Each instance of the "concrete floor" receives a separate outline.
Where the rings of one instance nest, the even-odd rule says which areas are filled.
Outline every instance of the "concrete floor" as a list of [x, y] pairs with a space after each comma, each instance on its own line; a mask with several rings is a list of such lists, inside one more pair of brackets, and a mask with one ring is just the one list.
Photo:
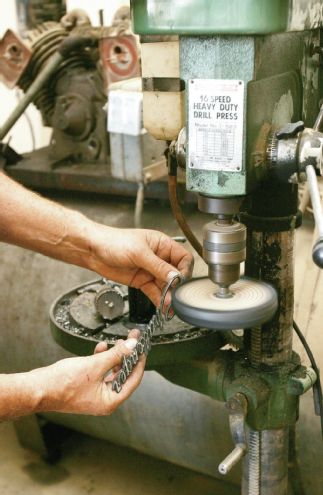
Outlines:
[[106, 442], [73, 432], [67, 439], [63, 447], [62, 458], [56, 465], [49, 465], [42, 461], [38, 455], [21, 447], [16, 438], [12, 423], [7, 422], [0, 425], [0, 495], [84, 495], [193, 495], [238, 495], [239, 489], [233, 486], [173, 465]]

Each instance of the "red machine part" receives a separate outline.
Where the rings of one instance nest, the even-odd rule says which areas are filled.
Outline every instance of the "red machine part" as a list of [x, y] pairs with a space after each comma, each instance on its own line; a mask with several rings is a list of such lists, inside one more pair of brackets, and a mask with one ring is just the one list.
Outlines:
[[108, 87], [110, 83], [128, 79], [140, 76], [140, 70], [139, 55], [137, 46], [136, 37], [132, 35], [121, 35], [119, 36], [103, 38], [100, 45], [101, 57], [103, 67], [105, 75], [106, 87]]
[[28, 64], [31, 57], [31, 51], [25, 43], [12, 31], [8, 28], [0, 42], [0, 79], [8, 88], [14, 88]]

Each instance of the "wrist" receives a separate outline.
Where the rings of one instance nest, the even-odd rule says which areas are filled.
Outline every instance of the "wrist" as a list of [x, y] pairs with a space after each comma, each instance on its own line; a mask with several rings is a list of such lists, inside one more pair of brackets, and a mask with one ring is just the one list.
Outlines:
[[57, 377], [55, 367], [56, 363], [49, 366], [33, 370], [26, 374], [30, 385], [31, 395], [33, 399], [33, 413], [42, 412], [57, 411], [61, 409], [64, 393], [64, 389], [63, 385]]
[[53, 247], [55, 254], [54, 256], [50, 253], [48, 254], [60, 259], [63, 261], [95, 271], [93, 267], [96, 256], [96, 240], [100, 233], [100, 225], [91, 220], [81, 213], [74, 210], [63, 209], [64, 216], [62, 222], [63, 231]]
[[87, 222], [84, 226], [84, 234], [88, 242], [88, 253], [85, 258], [86, 262], [86, 268], [98, 273], [102, 274], [102, 271], [106, 272], [109, 268], [111, 256], [110, 253], [112, 244], [113, 244], [116, 234], [119, 229], [94, 222], [86, 218]]
[[[28, 372], [24, 373], [20, 373], [4, 375], [0, 375], [0, 419], [10, 419], [28, 414], [32, 414], [40, 411], [44, 395], [44, 391], [40, 381], [34, 372]], [[35, 370], [36, 372], [41, 370]]]

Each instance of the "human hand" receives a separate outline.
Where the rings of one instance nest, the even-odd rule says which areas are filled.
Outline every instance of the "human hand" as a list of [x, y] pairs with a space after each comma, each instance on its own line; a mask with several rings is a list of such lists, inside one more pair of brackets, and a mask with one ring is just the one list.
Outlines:
[[89, 236], [91, 243], [91, 254], [88, 267], [106, 278], [140, 289], [158, 306], [160, 301], [161, 291], [166, 282], [177, 273], [181, 273], [186, 278], [191, 276], [193, 267], [193, 256], [180, 244], [161, 232], [152, 230], [136, 229], [120, 229], [107, 227], [95, 223]]
[[145, 356], [141, 355], [138, 362], [119, 393], [112, 391], [112, 381], [119, 370], [124, 356], [128, 356], [133, 351], [140, 333], [137, 329], [129, 333], [127, 341], [120, 341], [108, 351], [105, 343], [97, 344], [94, 356], [68, 358], [57, 362], [48, 367], [32, 371], [35, 383], [43, 390], [43, 398], [39, 405], [39, 411], [54, 411], [67, 413], [86, 414], [98, 416], [111, 414], [116, 408], [132, 394], [139, 384], [143, 375], [145, 363]]

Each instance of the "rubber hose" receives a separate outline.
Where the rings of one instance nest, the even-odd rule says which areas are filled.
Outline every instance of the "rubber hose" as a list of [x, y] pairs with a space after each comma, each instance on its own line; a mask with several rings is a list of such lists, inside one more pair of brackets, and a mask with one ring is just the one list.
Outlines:
[[185, 218], [179, 203], [177, 193], [177, 175], [168, 175], [168, 183], [169, 197], [172, 210], [174, 216], [177, 222], [187, 239], [200, 257], [203, 257], [203, 248], [201, 244], [196, 237], [189, 226]]

